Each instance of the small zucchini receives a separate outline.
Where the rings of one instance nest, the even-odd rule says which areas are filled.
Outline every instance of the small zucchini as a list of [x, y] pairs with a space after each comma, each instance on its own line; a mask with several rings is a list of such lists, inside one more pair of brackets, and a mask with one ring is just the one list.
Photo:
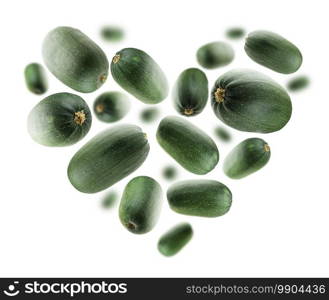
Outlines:
[[121, 41], [124, 37], [124, 32], [122, 28], [115, 26], [106, 26], [102, 28], [101, 33], [102, 38], [106, 41], [113, 42], [117, 42]]
[[168, 180], [172, 180], [176, 178], [177, 176], [178, 171], [177, 170], [174, 166], [169, 165], [164, 168], [163, 167], [162, 173], [163, 177]]
[[218, 138], [222, 141], [224, 142], [228, 142], [231, 141], [232, 138], [230, 132], [226, 129], [224, 127], [218, 126], [215, 129], [215, 133]]
[[295, 77], [291, 79], [290, 79], [287, 85], [288, 90], [293, 91], [298, 91], [303, 89], [309, 86], [310, 82], [309, 77], [308, 77], [304, 75], [300, 75]]
[[182, 115], [187, 116], [194, 116], [202, 112], [207, 102], [208, 98], [208, 81], [206, 75], [200, 70], [196, 68], [190, 68], [183, 71], [179, 76], [175, 84], [173, 91], [173, 100], [176, 111]]
[[114, 79], [121, 87], [141, 101], [148, 104], [155, 104], [161, 102], [167, 97], [169, 88], [167, 79], [161, 68], [159, 66], [148, 54], [141, 50], [134, 48], [125, 48], [115, 54], [112, 60], [111, 67], [111, 72]]
[[225, 174], [229, 177], [233, 179], [239, 179], [247, 176], [257, 171], [263, 167], [268, 163], [271, 154], [269, 145], [263, 140], [259, 138], [250, 138], [245, 140], [236, 146], [228, 155], [225, 159], [223, 169]]
[[244, 37], [245, 35], [246, 34], [244, 29], [240, 27], [231, 27], [233, 28], [229, 28], [226, 32], [226, 37], [230, 39], [240, 39]]
[[167, 190], [167, 198], [171, 209], [178, 213], [192, 216], [213, 217], [221, 216], [227, 213], [231, 207], [232, 197], [231, 191], [223, 184], [217, 181], [211, 180], [184, 180], [186, 181], [181, 181], [174, 184]]
[[24, 72], [26, 84], [28, 89], [33, 93], [39, 95], [44, 94], [48, 89], [48, 84], [45, 72], [43, 66], [37, 63], [32, 63], [28, 65], [27, 65]]
[[228, 43], [218, 41], [220, 42], [215, 42], [209, 43], [199, 48], [197, 52], [197, 60], [199, 64], [203, 67], [208, 69], [212, 69], [225, 66], [232, 62], [234, 58], [234, 51], [232, 47]]
[[191, 123], [181, 117], [172, 116], [168, 116], [161, 121], [158, 127], [156, 135], [158, 142], [163, 149], [183, 167], [190, 172], [201, 175], [209, 172], [217, 165], [219, 158], [219, 153], [216, 145], [212, 139], [207, 134]]
[[96, 90], [106, 81], [108, 74], [109, 64], [106, 56], [99, 46], [94, 43], [91, 39], [79, 30], [71, 27], [57, 27], [48, 33], [43, 43], [42, 52], [45, 63], [47, 67], [54, 76], [70, 88], [83, 93], [88, 93]]
[[114, 126], [98, 134], [83, 146], [72, 158], [68, 167], [68, 177], [72, 185], [78, 190], [85, 193], [95, 193], [106, 189], [130, 174], [140, 167], [145, 160], [149, 152], [149, 145], [146, 136], [138, 126], [126, 124]]
[[241, 131], [267, 133], [278, 131], [284, 127], [290, 119], [292, 112], [292, 106], [290, 98], [286, 90], [270, 78], [258, 72], [246, 69], [236, 69], [227, 72], [218, 78], [212, 90], [211, 97], [212, 107], [217, 117], [227, 125]]
[[28, 117], [28, 131], [33, 140], [38, 143], [45, 146], [67, 146], [72, 145], [78, 142], [88, 133], [92, 122], [92, 116], [87, 104], [80, 96], [68, 93], [58, 93], [49, 96], [39, 102], [31, 111]]
[[146, 233], [152, 230], [156, 224], [159, 218], [162, 204], [162, 189], [158, 182], [152, 178], [147, 176], [138, 176], [129, 181], [124, 190], [120, 204], [119, 211], [119, 216], [122, 224], [131, 232], [137, 234], [141, 234]]
[[120, 92], [106, 92], [98, 96], [95, 101], [93, 106], [94, 112], [96, 116], [99, 120], [107, 123], [111, 123], [120, 120], [129, 112], [130, 108], [130, 102], [128, 97], [124, 94]]
[[300, 67], [303, 60], [302, 55], [299, 49], [293, 44], [287, 40], [283, 37], [275, 33], [269, 31], [259, 30], [250, 33], [246, 39], [245, 45], [244, 49], [248, 56], [253, 60], [259, 64], [280, 73], [287, 74], [296, 72]]
[[159, 252], [165, 256], [172, 256], [178, 253], [191, 239], [193, 235], [193, 231], [192, 226], [188, 223], [180, 223], [162, 235], [158, 242], [158, 248]]
[[152, 107], [150, 108], [146, 108], [141, 111], [140, 116], [140, 120], [145, 123], [151, 123], [155, 121], [159, 118], [160, 114], [160, 112], [158, 108]]
[[118, 197], [118, 195], [116, 191], [113, 191], [111, 190], [104, 195], [102, 199], [102, 207], [106, 209], [110, 209], [114, 207], [117, 201]]

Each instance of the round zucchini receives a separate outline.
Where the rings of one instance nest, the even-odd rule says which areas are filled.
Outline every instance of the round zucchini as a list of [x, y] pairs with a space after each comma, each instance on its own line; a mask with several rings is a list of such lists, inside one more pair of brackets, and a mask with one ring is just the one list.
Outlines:
[[147, 157], [150, 148], [146, 136], [138, 126], [132, 125], [124, 124], [114, 126], [100, 133], [93, 138], [76, 153], [71, 160], [68, 167], [68, 177], [72, 185], [78, 190], [85, 193], [95, 193], [106, 189], [130, 174], [140, 167]]
[[45, 72], [43, 66], [37, 63], [32, 63], [28, 65], [27, 65], [24, 72], [26, 84], [28, 89], [33, 93], [39, 95], [44, 94], [48, 89], [48, 84]]
[[193, 235], [193, 231], [192, 226], [188, 223], [180, 223], [162, 235], [158, 242], [158, 248], [159, 252], [165, 256], [172, 256], [178, 253], [191, 239]]
[[94, 112], [96, 116], [99, 120], [107, 123], [111, 123], [120, 120], [129, 112], [130, 108], [130, 102], [127, 96], [120, 92], [106, 92], [98, 96], [95, 101], [93, 106]]
[[168, 116], [161, 121], [158, 127], [156, 135], [158, 142], [163, 149], [183, 167], [190, 172], [201, 175], [210, 172], [217, 165], [219, 158], [219, 153], [215, 142], [204, 132], [188, 121], [180, 117], [172, 116]]
[[58, 93], [49, 96], [39, 102], [31, 111], [28, 117], [28, 131], [33, 140], [38, 143], [45, 146], [67, 146], [75, 144], [83, 138], [89, 131], [92, 121], [92, 116], [87, 104], [80, 96], [69, 93]]
[[266, 165], [270, 158], [271, 153], [269, 145], [263, 140], [259, 138], [250, 138], [245, 140], [236, 146], [228, 155], [225, 159], [223, 167], [224, 173], [229, 177], [233, 179], [239, 179], [247, 176], [257, 171]]
[[184, 180], [186, 181], [181, 181], [174, 184], [167, 190], [167, 198], [171, 209], [178, 213], [186, 215], [206, 217], [217, 217], [226, 214], [230, 209], [232, 201], [232, 193], [225, 185], [217, 181], [211, 180]]
[[190, 68], [183, 71], [179, 76], [175, 84], [173, 91], [173, 100], [176, 111], [182, 115], [187, 116], [194, 116], [202, 112], [207, 102], [208, 98], [208, 81], [206, 75], [200, 70], [196, 68]]
[[176, 168], [176, 167], [170, 165], [163, 168], [162, 173], [163, 177], [168, 180], [172, 180], [176, 178], [178, 174], [177, 174], [178, 172]]
[[232, 47], [228, 43], [224, 42], [213, 42], [205, 45], [199, 48], [197, 52], [197, 60], [199, 64], [203, 67], [208, 69], [212, 69], [225, 66], [232, 62], [234, 58], [234, 51]]
[[308, 77], [304, 75], [300, 75], [295, 77], [291, 79], [290, 79], [287, 85], [288, 90], [293, 91], [298, 91], [303, 89], [309, 86], [310, 82], [309, 77]]
[[162, 204], [162, 189], [158, 182], [152, 178], [147, 176], [138, 176], [129, 181], [124, 190], [120, 204], [119, 211], [119, 216], [122, 224], [131, 232], [137, 234], [141, 234], [146, 233], [152, 230], [156, 224], [159, 218]]
[[169, 88], [167, 78], [157, 63], [148, 54], [141, 50], [134, 48], [126, 48], [116, 53], [112, 60], [111, 67], [111, 72], [114, 79], [121, 87], [141, 101], [148, 104], [155, 104], [161, 102], [167, 97]]
[[99, 46], [94, 43], [91, 39], [79, 30], [71, 27], [58, 27], [48, 33], [43, 43], [42, 52], [45, 63], [50, 72], [62, 82], [69, 87], [79, 92], [88, 93], [96, 90], [106, 81], [108, 74], [109, 64], [106, 56]]
[[217, 117], [227, 125], [241, 131], [267, 133], [278, 131], [284, 127], [290, 119], [292, 111], [292, 106], [290, 98], [286, 90], [270, 78], [258, 72], [246, 69], [235, 69], [224, 74], [217, 79], [211, 93], [212, 107]]
[[244, 49], [248, 56], [253, 60], [259, 64], [280, 73], [287, 74], [295, 72], [299, 69], [301, 65], [303, 60], [302, 55], [299, 49], [292, 43], [281, 36], [275, 33], [268, 31], [259, 30], [250, 33], [246, 39]]

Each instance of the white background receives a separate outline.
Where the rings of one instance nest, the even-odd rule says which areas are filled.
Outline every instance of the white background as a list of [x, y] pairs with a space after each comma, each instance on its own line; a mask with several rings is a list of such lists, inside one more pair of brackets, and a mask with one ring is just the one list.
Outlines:
[[[1, 98], [0, 123], [1, 136], [0, 159], [0, 276], [7, 276], [265, 276], [329, 276], [329, 251], [328, 232], [329, 224], [328, 169], [329, 165], [328, 134], [329, 107], [328, 90], [328, 1], [209, 1], [122, 1], [63, 1], [18, 1], [2, 1], [0, 11], [1, 48], [0, 65]], [[150, 54], [162, 67], [172, 84], [183, 69], [197, 66], [195, 55], [197, 48], [207, 42], [226, 39], [224, 33], [229, 26], [241, 25], [248, 30], [265, 29], [277, 32], [295, 43], [303, 51], [304, 63], [298, 74], [308, 74], [312, 80], [312, 88], [292, 95], [293, 115], [288, 125], [281, 131], [266, 135], [250, 134], [231, 130], [235, 140], [229, 145], [218, 142], [221, 159], [217, 167], [203, 178], [217, 179], [229, 186], [233, 194], [233, 204], [229, 213], [222, 217], [211, 219], [179, 215], [170, 210], [165, 199], [161, 217], [155, 229], [147, 235], [132, 235], [120, 224], [116, 208], [109, 211], [102, 209], [100, 203], [101, 193], [89, 195], [80, 193], [71, 186], [66, 175], [67, 164], [72, 156], [87, 140], [109, 125], [94, 119], [92, 128], [87, 137], [74, 146], [63, 148], [47, 148], [33, 142], [26, 132], [26, 119], [29, 112], [42, 97], [31, 94], [25, 87], [23, 72], [25, 65], [34, 61], [41, 62], [41, 43], [47, 32], [59, 25], [76, 26], [97, 42], [111, 58], [117, 50], [126, 47], [141, 48]], [[268, 165], [256, 174], [238, 181], [227, 179], [221, 170], [223, 158], [234, 144], [253, 136], [261, 136], [271, 145], [272, 156]], [[168, 163], [176, 164], [158, 145], [154, 137], [156, 125], [141, 125], [150, 139], [151, 151], [147, 160], [142, 167], [112, 188], [120, 192], [131, 177], [149, 174], [161, 182], [165, 193], [169, 183], [161, 179], [161, 168]], [[192, 241], [176, 257], [166, 258], [158, 253], [156, 246], [159, 235], [180, 221], [190, 221], [195, 233]], [[246, 57], [241, 42], [231, 42], [236, 51], [236, 60], [227, 67], [207, 72], [210, 87], [218, 76], [231, 68], [246, 67], [262, 71], [283, 84], [291, 77], [273, 72], [258, 65]], [[127, 37], [122, 43], [114, 44], [102, 42], [98, 30], [105, 24], [123, 25], [127, 32]], [[209, 105], [202, 114], [190, 120], [212, 135], [214, 126], [219, 123]], [[146, 105], [131, 97], [132, 109], [122, 123], [139, 123], [138, 114]], [[95, 97], [105, 91], [119, 89], [111, 76], [101, 89], [92, 94], [80, 94], [91, 106]], [[50, 88], [48, 94], [65, 91], [73, 92], [48, 73]], [[159, 105], [163, 116], [175, 113], [169, 97]], [[180, 168], [179, 179], [200, 178]]]

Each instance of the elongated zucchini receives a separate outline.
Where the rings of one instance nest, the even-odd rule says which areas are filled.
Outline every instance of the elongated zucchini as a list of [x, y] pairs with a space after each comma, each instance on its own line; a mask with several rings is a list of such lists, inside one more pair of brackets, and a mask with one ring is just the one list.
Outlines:
[[106, 56], [99, 46], [94, 43], [91, 39], [79, 30], [71, 27], [57, 27], [48, 33], [43, 43], [42, 52], [44, 61], [47, 67], [54, 76], [69, 87], [79, 92], [88, 93], [96, 90], [106, 81], [108, 74], [109, 64]]
[[219, 158], [219, 153], [216, 145], [212, 139], [207, 134], [191, 123], [181, 117], [171, 116], [163, 118], [159, 125], [156, 134], [157, 140], [161, 147], [184, 168], [189, 171], [196, 174], [205, 174], [209, 172], [217, 165]]
[[24, 72], [26, 84], [29, 90], [33, 93], [38, 95], [43, 94], [48, 90], [48, 84], [45, 72], [43, 66], [37, 63], [32, 63], [28, 65], [27, 65]]
[[299, 69], [301, 65], [303, 60], [302, 55], [299, 49], [292, 43], [281, 36], [275, 33], [269, 31], [259, 30], [250, 33], [247, 38], [245, 44], [245, 50], [248, 56], [257, 63], [275, 71], [280, 73], [287, 74], [295, 72]]
[[290, 98], [286, 90], [266, 75], [252, 70], [244, 69], [235, 69], [224, 74], [217, 79], [211, 93], [212, 107], [217, 117], [227, 125], [242, 131], [253, 132], [268, 133], [277, 131], [283, 128], [289, 122], [292, 112], [292, 106]]
[[126, 124], [114, 126], [100, 133], [93, 138], [78, 151], [72, 158], [68, 167], [68, 177], [72, 185], [78, 190], [85, 193], [95, 193], [106, 189], [130, 174], [142, 165], [146, 158], [149, 152], [149, 145], [146, 136], [138, 126]]
[[269, 145], [263, 140], [259, 138], [250, 138], [245, 140], [239, 144], [229, 153], [225, 159], [223, 169], [225, 174], [229, 177], [233, 179], [239, 179], [247, 176], [257, 171], [263, 167], [268, 163], [271, 154]]
[[92, 116], [87, 104], [80, 96], [69, 93], [58, 93], [49, 96], [39, 102], [31, 111], [28, 117], [28, 131], [33, 140], [41, 145], [50, 146], [68, 146], [74, 144], [82, 139], [89, 131], [92, 121]]
[[188, 223], [180, 223], [162, 235], [158, 242], [158, 248], [159, 252], [165, 256], [172, 256], [178, 253], [191, 239], [193, 235], [193, 231], [192, 226]]
[[167, 198], [171, 209], [178, 213], [192, 216], [213, 217], [221, 216], [227, 213], [231, 206], [232, 198], [232, 194], [228, 187], [218, 181], [210, 180], [186, 180], [184, 181], [180, 181], [172, 185], [167, 192]]
[[310, 82], [310, 80], [308, 76], [304, 75], [300, 75], [295, 77], [291, 79], [290, 79], [287, 85], [288, 90], [293, 92], [301, 90], [309, 86]]
[[162, 190], [158, 182], [152, 178], [147, 176], [138, 176], [129, 181], [124, 190], [120, 204], [119, 215], [121, 222], [130, 232], [138, 234], [146, 233], [152, 230], [158, 221], [162, 204]]
[[179, 76], [174, 87], [173, 94], [173, 100], [176, 111], [185, 116], [194, 116], [202, 112], [207, 102], [208, 98], [208, 81], [206, 75], [200, 70], [196, 68], [191, 68], [183, 71]]
[[169, 88], [168, 87], [168, 82], [165, 75], [160, 67], [153, 59], [153, 58], [143, 51], [135, 48], [126, 48], [116, 53], [112, 60], [111, 67], [111, 72], [114, 79], [121, 87], [141, 101], [148, 104], [155, 104], [161, 102], [167, 97]]

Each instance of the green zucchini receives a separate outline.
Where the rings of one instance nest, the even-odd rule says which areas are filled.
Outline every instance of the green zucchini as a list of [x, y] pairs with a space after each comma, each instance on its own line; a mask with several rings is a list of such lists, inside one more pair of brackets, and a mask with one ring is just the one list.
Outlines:
[[280, 73], [287, 74], [295, 72], [299, 69], [301, 65], [303, 60], [302, 55], [299, 49], [293, 44], [287, 40], [283, 37], [275, 33], [268, 31], [259, 30], [250, 33], [246, 39], [244, 49], [248, 56], [253, 60], [259, 64]]
[[68, 146], [76, 143], [82, 139], [89, 131], [92, 121], [92, 116], [87, 104], [80, 96], [69, 93], [58, 93], [49, 96], [39, 102], [31, 111], [28, 117], [28, 131], [33, 140], [41, 145], [50, 146]]
[[232, 201], [232, 193], [225, 185], [217, 181], [211, 180], [186, 180], [184, 181], [180, 181], [172, 185], [167, 192], [167, 198], [171, 209], [178, 213], [186, 215], [206, 217], [217, 217], [226, 214], [230, 209]]
[[78, 190], [85, 193], [95, 193], [106, 189], [130, 174], [140, 167], [145, 160], [149, 152], [149, 145], [146, 136], [138, 126], [126, 124], [114, 126], [98, 134], [83, 146], [72, 158], [68, 167], [68, 177], [72, 185]]
[[173, 91], [173, 98], [174, 106], [177, 112], [185, 116], [194, 116], [202, 112], [207, 102], [208, 98], [208, 81], [206, 75], [200, 70], [196, 68], [190, 68], [183, 71], [179, 76], [175, 84]]
[[121, 87], [141, 101], [148, 104], [155, 104], [161, 102], [167, 97], [169, 88], [168, 86], [168, 82], [165, 75], [157, 63], [148, 54], [141, 50], [134, 48], [126, 48], [116, 53], [116, 54], [113, 58], [111, 64], [111, 72], [114, 79]]
[[178, 253], [191, 239], [193, 235], [193, 231], [192, 226], [188, 223], [181, 223], [172, 228], [163, 235], [161, 237], [158, 242], [158, 248], [159, 252], [165, 256], [172, 256]]
[[161, 121], [158, 127], [156, 135], [158, 142], [163, 149], [183, 167], [190, 172], [201, 175], [210, 172], [217, 165], [219, 158], [219, 153], [216, 145], [212, 139], [207, 134], [191, 123], [181, 117], [172, 116], [168, 116]]
[[98, 96], [95, 101], [93, 106], [94, 112], [97, 118], [101, 121], [109, 123], [115, 122], [122, 119], [130, 110], [130, 102], [127, 96], [120, 92], [106, 92]]
[[158, 108], [150, 107], [152, 108], [146, 108], [141, 111], [140, 116], [140, 120], [144, 122], [145, 123], [151, 123], [157, 120], [160, 115], [160, 112]]
[[147, 176], [138, 176], [129, 181], [124, 190], [120, 204], [119, 211], [119, 216], [122, 224], [131, 232], [137, 234], [141, 234], [146, 233], [152, 230], [156, 224], [159, 218], [162, 204], [162, 190], [158, 182], [152, 178]]
[[245, 35], [246, 34], [244, 29], [240, 27], [231, 27], [233, 28], [229, 28], [226, 32], [226, 37], [230, 39], [240, 39], [244, 37]]
[[234, 58], [234, 51], [232, 47], [228, 43], [224, 42], [213, 42], [204, 45], [198, 49], [197, 54], [197, 60], [199, 64], [203, 67], [208, 69], [212, 69], [225, 66], [232, 62]]
[[124, 37], [124, 32], [122, 28], [115, 26], [106, 26], [102, 28], [101, 33], [102, 38], [106, 41], [113, 42], [117, 42], [121, 41]]
[[269, 145], [263, 140], [259, 138], [250, 138], [245, 140], [236, 146], [228, 155], [225, 159], [223, 167], [224, 173], [229, 177], [233, 179], [239, 179], [247, 176], [257, 171], [266, 165], [270, 158], [271, 153]]
[[106, 209], [109, 209], [114, 207], [117, 201], [118, 197], [118, 195], [116, 191], [113, 191], [111, 190], [104, 195], [102, 199], [102, 207]]
[[290, 98], [286, 90], [270, 78], [258, 72], [246, 69], [235, 69], [224, 74], [217, 79], [211, 93], [211, 100], [213, 109], [217, 117], [227, 125], [232, 127], [241, 131], [267, 133], [278, 131], [284, 127], [290, 119], [292, 111], [292, 106]]
[[37, 63], [32, 63], [28, 65], [27, 65], [24, 72], [25, 77], [25, 81], [28, 89], [33, 93], [38, 95], [43, 94], [48, 90], [48, 84], [45, 72], [43, 66]]
[[218, 138], [222, 141], [224, 142], [228, 142], [231, 141], [232, 138], [230, 132], [226, 129], [223, 127], [219, 126], [215, 128], [215, 133]]
[[71, 27], [58, 27], [49, 32], [44, 41], [42, 49], [43, 58], [47, 67], [54, 76], [69, 87], [79, 92], [88, 93], [96, 90], [106, 81], [108, 74], [109, 64], [106, 56], [99, 46], [94, 43], [91, 39], [79, 30]]
[[304, 75], [300, 75], [295, 77], [291, 79], [290, 79], [287, 85], [288, 90], [293, 91], [298, 91], [303, 89], [309, 86], [310, 82], [309, 77], [308, 77]]
[[168, 180], [172, 180], [176, 178], [177, 177], [177, 173], [178, 173], [176, 168], [173, 166], [169, 166], [171, 165], [167, 166], [162, 170], [162, 174], [164, 178]]

